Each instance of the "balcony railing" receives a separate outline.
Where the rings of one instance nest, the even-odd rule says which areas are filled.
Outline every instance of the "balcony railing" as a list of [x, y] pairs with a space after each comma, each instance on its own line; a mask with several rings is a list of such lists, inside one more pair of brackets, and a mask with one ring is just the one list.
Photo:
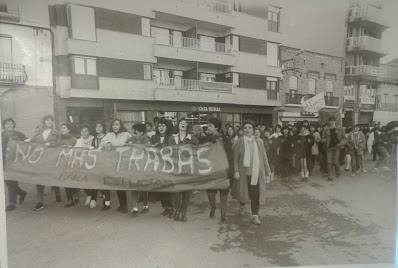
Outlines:
[[370, 76], [379, 77], [380, 75], [380, 67], [365, 65], [359, 65], [357, 66], [346, 66], [345, 70], [345, 74], [348, 75], [366, 75]]
[[267, 90], [267, 99], [272, 100], [278, 100], [279, 98], [278, 94], [279, 92], [280, 91], [272, 90]]
[[231, 2], [229, 1], [224, 2], [215, 0], [179, 0], [179, 2], [181, 2], [185, 4], [188, 4], [201, 9], [205, 9], [214, 12], [222, 13], [231, 15], [233, 11], [233, 6]]
[[189, 79], [161, 78], [154, 78], [157, 84], [157, 88], [172, 89], [182, 90], [203, 91], [210, 91], [227, 92], [232, 93], [233, 84], [231, 83], [214, 82], [208, 81], [193, 80]]
[[23, 84], [25, 83], [27, 79], [27, 75], [25, 71], [25, 66], [20, 64], [0, 63], [0, 83], [10, 83]]
[[[382, 44], [381, 39], [374, 38], [369, 36], [361, 36], [357, 37], [351, 37], [347, 38], [347, 47], [360, 48], [375, 51], [382, 51], [384, 52], [382, 48]], [[387, 52], [384, 53], [387, 54]]]
[[365, 104], [374, 105], [375, 103], [375, 97], [360, 97], [360, 100], [361, 104]]
[[366, 20], [373, 22], [377, 24], [389, 27], [386, 22], [384, 16], [382, 9], [374, 7], [374, 6], [368, 4], [357, 6], [350, 8], [349, 13], [349, 18], [351, 19], [366, 18]]
[[168, 45], [176, 47], [183, 48], [193, 49], [205, 51], [221, 53], [230, 54], [232, 53], [232, 47], [223, 43], [213, 42], [209, 42], [203, 41], [199, 39], [186, 37], [178, 37], [174, 35], [153, 34], [152, 37], [154, 37], [156, 41], [156, 44]]
[[[314, 96], [313, 94], [300, 94], [286, 93], [285, 98], [286, 96], [286, 104], [295, 104], [300, 105], [302, 104], [302, 100], [306, 100]], [[328, 106], [339, 106], [339, 98], [337, 97], [333, 97], [325, 96], [325, 105]]]

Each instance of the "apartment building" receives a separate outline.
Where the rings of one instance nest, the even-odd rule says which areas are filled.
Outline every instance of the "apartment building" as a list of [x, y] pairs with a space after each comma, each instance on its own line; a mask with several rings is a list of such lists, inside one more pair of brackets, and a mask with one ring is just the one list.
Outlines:
[[[12, 117], [17, 123], [17, 128], [28, 136], [33, 135], [35, 129], [40, 123], [42, 117], [46, 114], [54, 114], [53, 90], [54, 92], [53, 82], [52, 55], [52, 36], [49, 28], [47, 3], [43, 2], [2, 0], [0, 3], [0, 97], [1, 119]], [[31, 12], [35, 10], [38, 12]]]
[[373, 120], [381, 123], [382, 126], [386, 124], [391, 121], [397, 121], [398, 117], [398, 59], [395, 59], [386, 64], [380, 64], [380, 84], [377, 92], [376, 101], [376, 108]]
[[152, 121], [154, 117], [163, 116], [175, 121], [184, 116], [192, 123], [205, 124], [210, 116], [215, 116], [239, 126], [245, 120], [272, 125], [273, 108], [280, 106], [279, 82], [282, 76], [279, 60], [279, 45], [281, 41], [280, 24], [280, 7], [265, 3], [261, 12], [236, 2], [210, 0], [192, 1], [188, 0], [130, 1], [97, 1], [94, 7], [82, 0], [68, 1], [50, 1], [49, 7], [51, 28], [55, 35], [56, 81], [57, 86], [56, 111], [58, 122], [86, 123], [115, 118], [121, 118], [128, 127], [137, 122]]
[[342, 57], [333, 56], [281, 46], [280, 51], [281, 60], [283, 67], [283, 79], [281, 89], [282, 96], [281, 100], [282, 106], [275, 111], [275, 115], [281, 124], [292, 124], [296, 122], [305, 120], [315, 122], [317, 122], [321, 119], [319, 113], [308, 113], [303, 111], [302, 106], [302, 102], [324, 91], [326, 105], [321, 112], [337, 111], [342, 100], [343, 95], [344, 75], [344, 61]]
[[383, 15], [383, 6], [381, 1], [351, 1], [347, 19], [347, 35], [345, 73], [344, 100], [345, 118], [344, 125], [351, 125], [357, 123], [367, 125], [372, 123], [374, 113], [376, 106], [376, 99], [377, 91], [380, 85], [380, 58], [388, 54], [388, 52], [382, 48], [381, 40], [383, 31], [390, 27]]

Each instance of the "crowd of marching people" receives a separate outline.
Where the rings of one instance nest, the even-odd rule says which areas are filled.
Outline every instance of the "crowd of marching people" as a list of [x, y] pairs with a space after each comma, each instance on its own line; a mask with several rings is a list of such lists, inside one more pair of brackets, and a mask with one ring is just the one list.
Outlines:
[[[23, 133], [16, 131], [16, 122], [10, 118], [3, 121], [2, 144], [4, 162], [8, 141], [12, 140], [39, 143], [49, 146], [60, 146], [107, 150], [117, 147], [137, 144], [160, 147], [169, 145], [188, 144], [196, 145], [214, 142], [219, 139], [224, 144], [229, 166], [227, 177], [231, 185], [224, 189], [206, 189], [210, 207], [209, 217], [214, 219], [216, 210], [216, 197], [218, 192], [220, 200], [221, 222], [227, 222], [227, 202], [229, 194], [240, 203], [240, 213], [245, 212], [245, 205], [250, 203], [253, 223], [259, 225], [261, 221], [259, 215], [260, 205], [264, 204], [266, 184], [272, 183], [277, 176], [285, 183], [298, 176], [304, 184], [317, 171], [331, 182], [341, 174], [340, 166], [344, 166], [345, 171], [351, 171], [351, 177], [367, 172], [364, 163], [366, 153], [371, 155], [376, 163], [373, 171], [377, 173], [381, 170], [388, 170], [387, 163], [389, 154], [393, 153], [396, 136], [392, 135], [393, 128], [375, 126], [371, 129], [357, 125], [345, 129], [336, 125], [336, 119], [332, 116], [325, 124], [311, 124], [307, 121], [285, 126], [277, 125], [272, 128], [246, 121], [239, 127], [229, 124], [223, 125], [219, 118], [209, 118], [207, 126], [192, 125], [184, 118], [179, 119], [176, 125], [164, 118], [155, 118], [153, 127], [150, 122], [134, 124], [131, 129], [126, 129], [122, 121], [118, 119], [113, 119], [108, 128], [104, 122], [97, 122], [93, 130], [88, 126], [81, 126], [78, 135], [71, 134], [71, 125], [63, 123], [58, 131], [54, 126], [54, 119], [50, 114], [43, 117], [33, 136], [28, 138]], [[164, 210], [162, 215], [178, 221], [186, 222], [191, 195], [197, 191], [185, 191], [169, 193], [156, 193], [156, 197]], [[131, 215], [148, 214], [151, 193], [135, 191], [117, 191], [118, 205], [117, 211], [127, 213], [127, 194], [131, 195]], [[97, 208], [97, 199], [102, 198], [102, 210], [108, 210], [112, 207], [110, 190], [83, 189], [86, 195], [85, 205], [91, 208]], [[21, 189], [17, 181], [6, 180], [9, 196], [7, 211], [16, 210], [17, 196], [21, 205], [28, 193]], [[76, 206], [79, 202], [80, 189], [72, 188], [65, 188], [67, 200], [66, 208]], [[44, 185], [36, 185], [37, 203], [34, 210], [44, 209]], [[61, 188], [53, 186], [56, 203], [61, 203]], [[142, 201], [142, 209], [137, 208]]]

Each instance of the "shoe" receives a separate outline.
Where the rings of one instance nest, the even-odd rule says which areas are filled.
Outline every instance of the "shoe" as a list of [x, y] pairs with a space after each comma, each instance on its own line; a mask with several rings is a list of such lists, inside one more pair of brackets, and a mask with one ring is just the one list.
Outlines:
[[174, 215], [174, 221], [179, 221], [180, 219], [180, 212], [176, 211]]
[[169, 218], [173, 218], [175, 215], [174, 216], [175, 212], [175, 211], [172, 207], [170, 210], [169, 208], [169, 212], [168, 216]]
[[19, 205], [22, 205], [24, 201], [27, 194], [27, 192], [25, 191], [23, 191], [19, 198]]
[[333, 181], [333, 178], [328, 178], [327, 181]]
[[104, 195], [103, 194], [99, 192], [98, 194], [98, 198], [104, 198]]
[[382, 171], [390, 171], [391, 169], [385, 166], [382, 168]]
[[141, 214], [145, 214], [149, 212], [149, 207], [143, 207], [142, 211], [141, 209]]
[[339, 178], [341, 174], [340, 173], [336, 173], [336, 178]]
[[91, 209], [94, 208], [96, 208], [97, 204], [96, 206], [96, 201], [95, 200], [91, 200], [89, 206]]
[[217, 209], [213, 208], [212, 208], [209, 215], [211, 217], [209, 218], [214, 218], [215, 214], [215, 210]]
[[121, 212], [123, 208], [124, 207], [120, 206], [116, 209], [116, 211]]
[[104, 205], [102, 209], [103, 210], [105, 211], [110, 209], [110, 205]]
[[240, 205], [239, 214], [241, 216], [243, 216], [245, 212], [245, 205]]
[[165, 209], [162, 213], [161, 215], [165, 216], [169, 214], [169, 209]]
[[128, 211], [127, 207], [122, 207], [121, 211], [119, 211], [123, 214], [129, 213], [128, 212]]
[[328, 176], [327, 173], [323, 173], [322, 175], [323, 177], [327, 177]]
[[362, 169], [363, 174], [364, 173], [367, 173], [367, 170], [366, 169]]
[[308, 182], [308, 177], [307, 179], [306, 177], [304, 182]]
[[16, 208], [15, 204], [11, 204], [7, 206], [5, 211], [8, 212], [15, 210]]
[[187, 218], [186, 215], [182, 215], [181, 218], [181, 222], [187, 222]]
[[34, 208], [36, 211], [40, 210], [44, 208], [44, 204], [42, 202], [38, 202]]
[[261, 222], [258, 216], [259, 215], [253, 215], [253, 216], [252, 220], [255, 225], [261, 225]]
[[360, 174], [360, 170], [357, 170], [356, 173], [357, 174], [359, 175]]
[[85, 206], [89, 206], [91, 201], [91, 196], [88, 196], [86, 197]]
[[198, 191], [196, 190], [191, 193], [194, 195], [198, 194]]
[[374, 168], [373, 172], [375, 173], [379, 173], [379, 169], [378, 168]]
[[301, 178], [301, 182], [305, 182], [305, 178]]
[[63, 207], [68, 208], [76, 205], [75, 204], [74, 202], [73, 202], [69, 202]]
[[356, 177], [356, 175], [357, 174], [353, 173], [352, 172], [351, 177]]
[[350, 169], [346, 168], [345, 167], [345, 171], [350, 171]]
[[60, 195], [56, 195], [56, 203], [58, 204], [62, 202], [61, 196]]
[[135, 216], [139, 214], [138, 207], [137, 209], [133, 209], [131, 212], [132, 215]]
[[226, 214], [227, 213], [223, 212], [221, 214], [221, 222], [223, 223], [227, 222]]

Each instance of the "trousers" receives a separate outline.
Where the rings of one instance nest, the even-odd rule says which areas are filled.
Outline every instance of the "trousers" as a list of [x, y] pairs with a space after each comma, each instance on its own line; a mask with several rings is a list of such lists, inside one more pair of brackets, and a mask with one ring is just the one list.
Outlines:
[[207, 195], [211, 208], [214, 209], [216, 208], [216, 195], [218, 191], [220, 195], [220, 205], [221, 213], [226, 212], [227, 210], [227, 202], [229, 190], [229, 188], [221, 190], [206, 190]]
[[143, 206], [148, 206], [148, 192], [143, 192], [133, 191], [131, 192], [132, 202], [132, 208], [138, 208], [138, 205], [140, 197], [142, 198], [143, 202]]
[[333, 148], [328, 148], [326, 153], [327, 155], [327, 170], [328, 176], [329, 178], [333, 178], [333, 167], [335, 170], [336, 177], [340, 175], [339, 166], [339, 161], [340, 149], [337, 147], [331, 147]]
[[[37, 195], [37, 200], [38, 202], [42, 202], [43, 204], [44, 198], [44, 192], [45, 186], [43, 185], [36, 185]], [[53, 188], [55, 192], [56, 196], [60, 196], [60, 188], [58, 187], [53, 187]]]
[[19, 187], [19, 185], [18, 181], [9, 180], [5, 180], [5, 183], [8, 189], [9, 197], [9, 203], [12, 204], [16, 204], [17, 202], [17, 195], [22, 195], [24, 191]]
[[172, 196], [174, 203], [175, 208], [177, 212], [181, 212], [183, 214], [181, 215], [186, 215], [189, 203], [190, 197], [191, 192], [175, 192], [177, 193], [172, 193]]

